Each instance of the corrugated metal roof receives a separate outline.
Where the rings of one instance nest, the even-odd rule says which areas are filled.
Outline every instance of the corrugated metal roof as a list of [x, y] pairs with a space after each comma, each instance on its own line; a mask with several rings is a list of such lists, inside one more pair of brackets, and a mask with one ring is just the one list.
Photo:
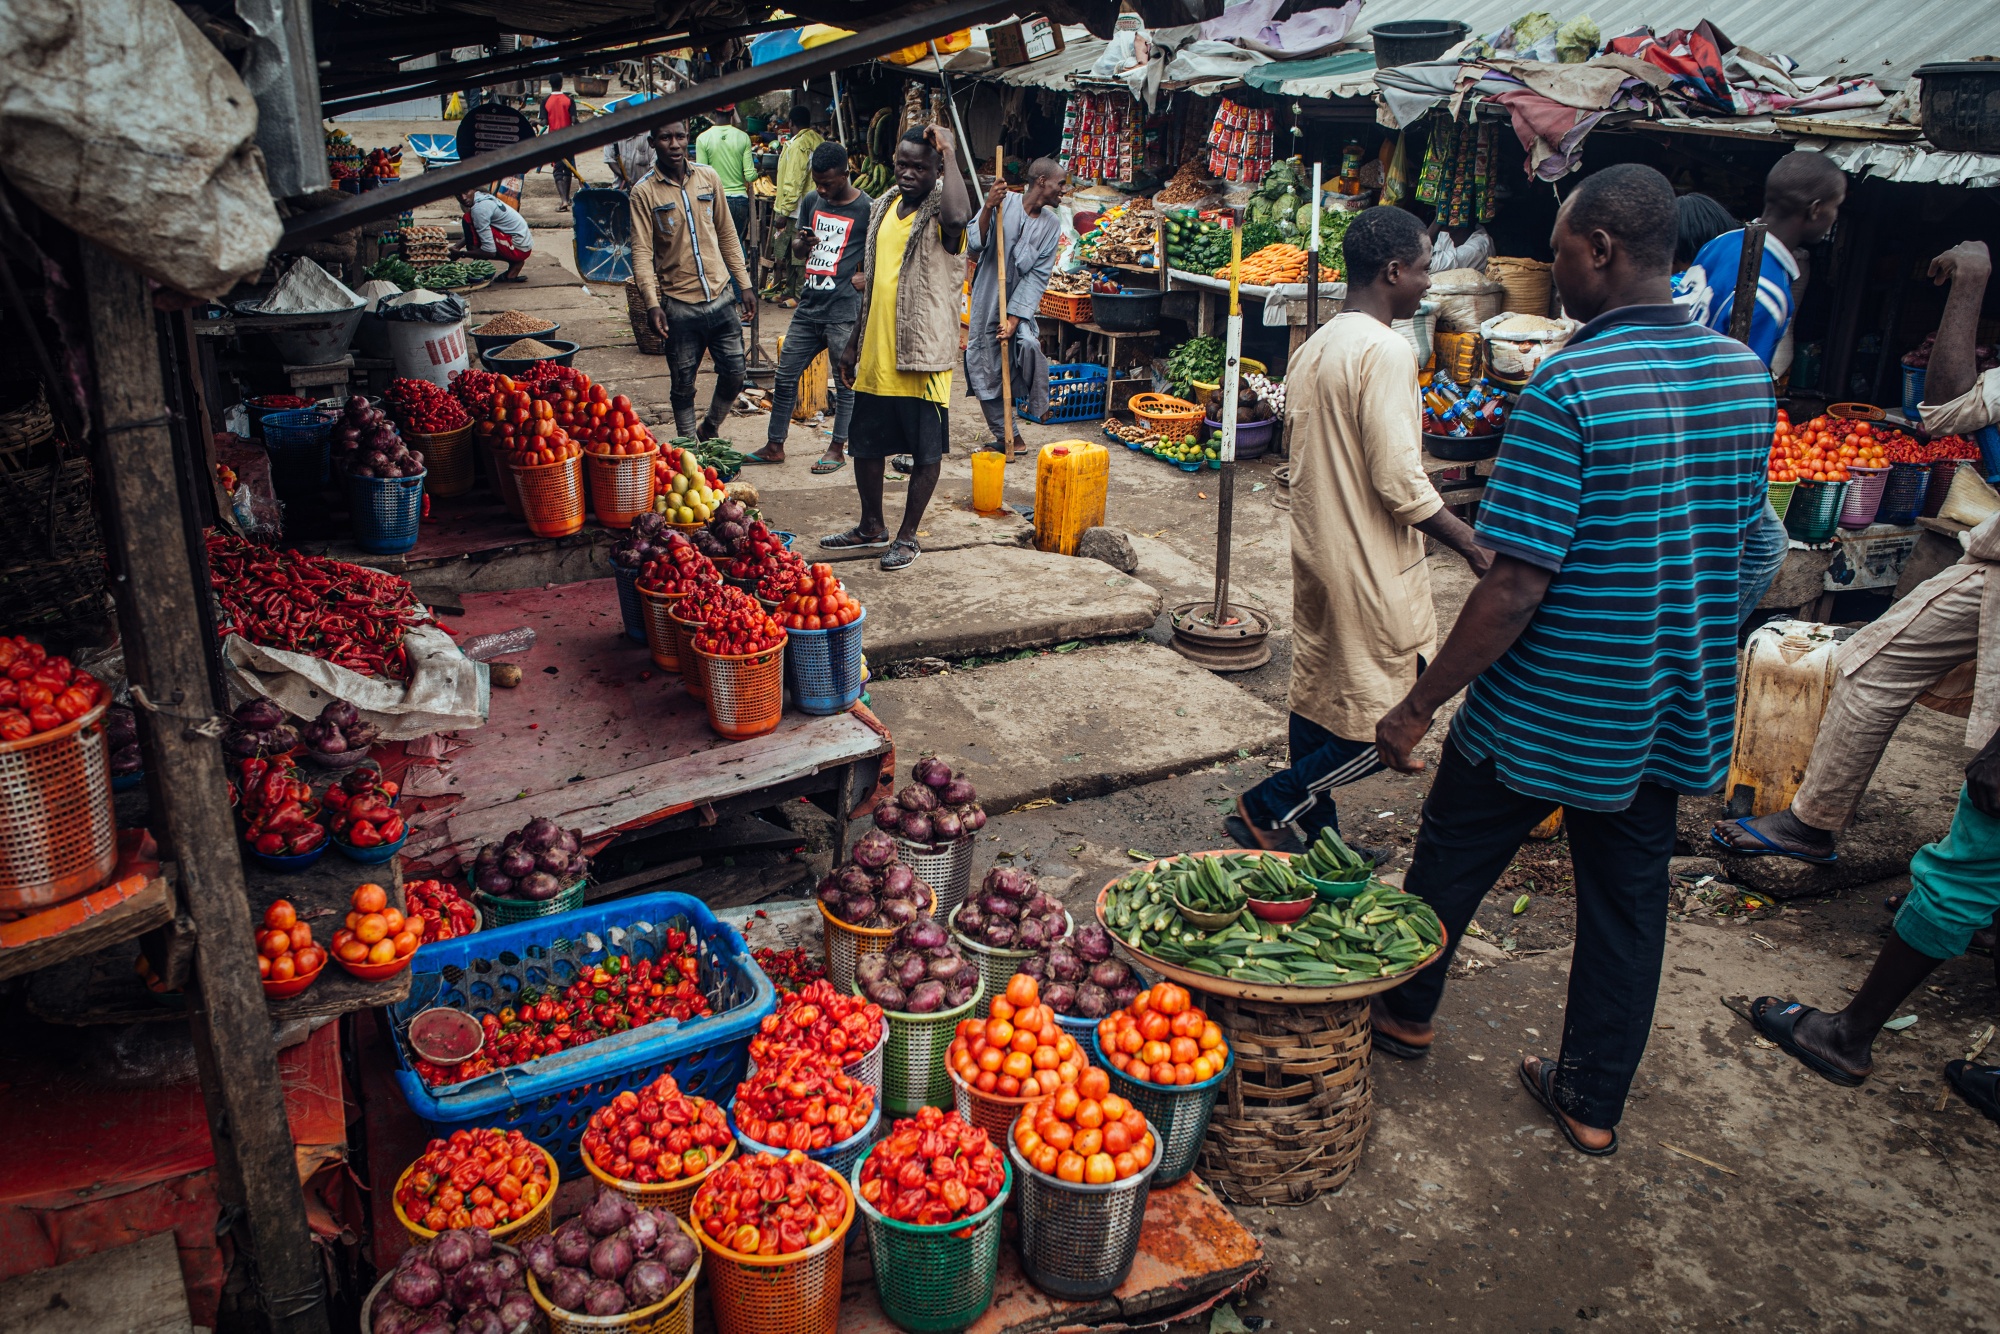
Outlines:
[[[1569, 5], [1546, 7], [1561, 22], [1585, 13], [1595, 20], [1605, 40], [1647, 25], [1660, 34], [1708, 20], [1732, 42], [1769, 54], [1787, 55], [1799, 62], [1801, 73], [1845, 77], [1871, 76], [1891, 87], [1899, 87], [1919, 65], [1932, 61], [1965, 59], [1978, 54], [2000, 54], [2000, 36], [1989, 23], [1975, 21], [1975, 11], [1992, 8], [1963, 0], [1901, 0], [1888, 4], [1863, 0], [1573, 0]], [[1473, 37], [1492, 34], [1535, 6], [1522, 0], [1368, 0], [1356, 32], [1389, 21], [1454, 18], [1469, 24]]]

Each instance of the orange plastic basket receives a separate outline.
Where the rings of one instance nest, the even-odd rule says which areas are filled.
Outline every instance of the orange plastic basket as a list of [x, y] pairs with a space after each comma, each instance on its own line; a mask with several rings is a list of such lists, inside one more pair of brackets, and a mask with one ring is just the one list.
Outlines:
[[[560, 1183], [557, 1163], [540, 1145], [533, 1145], [534, 1150], [546, 1160], [548, 1175], [548, 1190], [536, 1208], [526, 1217], [489, 1230], [493, 1240], [518, 1246], [535, 1237], [550, 1232], [556, 1190]], [[420, 1164], [413, 1162], [398, 1178], [392, 1200], [395, 1216], [414, 1244], [423, 1244], [435, 1239], [439, 1234], [420, 1225], [408, 1216], [401, 1203], [400, 1194], [406, 1181]]]
[[[555, 1307], [550, 1303], [531, 1273], [528, 1277], [530, 1295], [544, 1314], [551, 1334], [692, 1334], [694, 1326], [695, 1290], [706, 1260], [697, 1245], [697, 1259], [683, 1279], [661, 1303], [612, 1316], [596, 1317], [568, 1312]], [[683, 1219], [680, 1225], [692, 1240], [699, 1241], [699, 1235]]]
[[642, 617], [645, 627], [648, 646], [653, 660], [662, 670], [679, 672], [680, 664], [677, 649], [677, 632], [669, 611], [686, 594], [680, 593], [663, 594], [649, 591], [642, 587], [637, 590], [641, 601]]
[[846, 1202], [845, 1216], [832, 1234], [807, 1250], [790, 1255], [773, 1257], [744, 1255], [719, 1245], [699, 1226], [692, 1228], [704, 1249], [704, 1266], [709, 1276], [717, 1334], [836, 1334], [839, 1324], [845, 1245], [856, 1214], [852, 1189], [838, 1173], [827, 1172], [828, 1179], [839, 1183]]
[[426, 468], [425, 489], [428, 494], [438, 497], [454, 497], [470, 492], [474, 483], [474, 464], [471, 437], [472, 426], [470, 422], [456, 430], [433, 434], [405, 432], [404, 438], [409, 447], [424, 454]]
[[738, 1146], [733, 1137], [703, 1173], [671, 1182], [646, 1184], [617, 1179], [598, 1168], [588, 1153], [579, 1154], [585, 1168], [591, 1177], [642, 1208], [665, 1208], [684, 1221], [690, 1219], [690, 1208], [693, 1195], [710, 1174], [734, 1157]]
[[1128, 404], [1135, 416], [1153, 426], [1165, 441], [1177, 442], [1186, 438], [1202, 422], [1203, 410], [1196, 405], [1171, 396], [1152, 392], [1135, 395]]
[[1037, 312], [1052, 319], [1073, 323], [1088, 323], [1092, 315], [1092, 298], [1088, 295], [1066, 295], [1044, 291]]
[[0, 743], [0, 912], [23, 912], [50, 906], [94, 889], [109, 879], [116, 867], [117, 845], [105, 729], [106, 699], [84, 715], [54, 729], [20, 740]]
[[773, 732], [781, 721], [783, 702], [783, 668], [785, 645], [781, 642], [776, 648], [750, 655], [721, 655], [694, 648], [704, 676], [706, 701], [712, 728], [723, 737], [734, 740], [748, 739]]
[[693, 636], [704, 627], [704, 622], [684, 618], [678, 614], [677, 608], [670, 607], [667, 614], [676, 642], [676, 654], [684, 688], [691, 697], [706, 701], [707, 687], [704, 664], [693, 648]]
[[655, 450], [641, 454], [626, 455], [586, 452], [584, 457], [591, 509], [599, 523], [609, 528], [627, 529], [637, 516], [652, 509], [656, 492], [654, 462]]
[[1879, 407], [1861, 402], [1842, 402], [1827, 405], [1826, 415], [1841, 420], [1880, 422], [1886, 420], [1886, 411]]
[[520, 494], [524, 517], [531, 532], [539, 537], [552, 538], [571, 535], [580, 530], [584, 522], [585, 503], [581, 456], [573, 456], [553, 463], [536, 465], [509, 464]]
[[505, 450], [501, 448], [497, 440], [486, 442], [482, 450], [490, 486], [501, 499], [509, 515], [515, 518], [525, 517], [519, 489]]

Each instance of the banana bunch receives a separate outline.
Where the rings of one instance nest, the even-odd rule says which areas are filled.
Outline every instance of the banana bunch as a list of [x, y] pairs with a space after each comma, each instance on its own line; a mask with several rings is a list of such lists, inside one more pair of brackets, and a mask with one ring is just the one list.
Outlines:
[[880, 197], [893, 183], [893, 175], [887, 165], [875, 159], [865, 156], [849, 171], [854, 186], [872, 198]]

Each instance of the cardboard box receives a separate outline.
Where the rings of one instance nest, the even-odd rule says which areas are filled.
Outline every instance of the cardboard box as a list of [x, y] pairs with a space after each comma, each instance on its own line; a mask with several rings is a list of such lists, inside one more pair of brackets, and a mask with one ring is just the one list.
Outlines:
[[1065, 48], [1060, 26], [1044, 15], [993, 26], [987, 29], [987, 40], [994, 65], [998, 67], [1016, 66], [1059, 53]]

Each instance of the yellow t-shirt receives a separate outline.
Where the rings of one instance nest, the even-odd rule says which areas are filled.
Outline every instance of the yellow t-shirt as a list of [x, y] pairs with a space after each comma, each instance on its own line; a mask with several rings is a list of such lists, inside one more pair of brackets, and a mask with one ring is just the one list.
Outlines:
[[895, 315], [900, 271], [916, 212], [900, 217], [900, 201], [890, 202], [877, 235], [868, 318], [855, 379], [855, 392], [884, 396], [917, 397], [948, 408], [953, 374], [950, 369], [932, 373], [902, 371], [897, 368]]

